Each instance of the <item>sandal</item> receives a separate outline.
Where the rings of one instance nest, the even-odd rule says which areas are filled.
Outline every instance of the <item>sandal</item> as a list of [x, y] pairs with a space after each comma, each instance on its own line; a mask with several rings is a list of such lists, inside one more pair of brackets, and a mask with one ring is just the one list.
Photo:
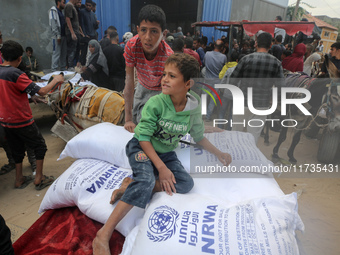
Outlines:
[[35, 189], [39, 191], [40, 190], [41, 190], [50, 185], [54, 182], [55, 178], [52, 176], [48, 176], [44, 175], [44, 178], [46, 179], [41, 180], [41, 182], [39, 184], [35, 185]]
[[1, 167], [0, 171], [0, 175], [3, 175], [8, 173], [14, 169], [15, 169], [16, 165], [15, 167], [15, 164], [14, 164], [8, 163], [10, 164], [5, 164], [5, 165]]
[[23, 176], [24, 180], [22, 184], [19, 186], [14, 188], [17, 189], [23, 189], [29, 185], [27, 184], [30, 184], [34, 180], [32, 176]]

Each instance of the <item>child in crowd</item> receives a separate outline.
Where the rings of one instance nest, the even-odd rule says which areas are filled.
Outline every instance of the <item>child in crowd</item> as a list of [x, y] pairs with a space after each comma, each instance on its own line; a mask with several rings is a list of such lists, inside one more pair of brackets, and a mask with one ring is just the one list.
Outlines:
[[[160, 83], [165, 61], [173, 52], [170, 47], [163, 39], [165, 29], [166, 19], [164, 11], [159, 7], [155, 5], [146, 5], [140, 10], [138, 18], [139, 24], [137, 27], [138, 34], [129, 40], [126, 45], [124, 55], [126, 63], [126, 81], [124, 90], [125, 108], [125, 129], [130, 132], [134, 132], [134, 128], [141, 118], [141, 111], [147, 100], [152, 96], [160, 93], [161, 89]], [[135, 87], [135, 78], [134, 68], [135, 66], [138, 79], [137, 85]]]
[[135, 135], [127, 144], [126, 151], [133, 173], [133, 179], [125, 178], [120, 189], [113, 191], [111, 199], [111, 204], [120, 199], [105, 225], [99, 230], [93, 242], [93, 248], [94, 254], [110, 254], [109, 247], [109, 241], [115, 227], [126, 214], [135, 206], [145, 208], [153, 193], [164, 191], [168, 194], [177, 193], [188, 193], [194, 185], [193, 180], [179, 161], [174, 150], [183, 136], [189, 132], [196, 143], [215, 155], [225, 165], [229, 165], [232, 157], [227, 153], [223, 153], [214, 146], [203, 136], [204, 126], [202, 119], [200, 97], [190, 90], [194, 82], [191, 78], [197, 76], [199, 72], [199, 65], [196, 59], [189, 55], [177, 53], [170, 56], [166, 61], [161, 82], [162, 90], [161, 94], [151, 97], [144, 106], [140, 123], [135, 127]]
[[27, 70], [31, 71], [35, 71], [38, 70], [38, 64], [36, 59], [33, 55], [33, 51], [32, 47], [26, 47], [26, 52], [25, 50], [26, 55], [23, 56], [22, 60], [25, 65]]
[[27, 94], [31, 94], [33, 102], [36, 102], [36, 93], [43, 97], [57, 84], [64, 81], [63, 75], [58, 75], [46, 86], [41, 88], [29, 79], [28, 76], [17, 68], [22, 60], [23, 49], [21, 45], [14, 41], [9, 40], [3, 43], [2, 52], [4, 63], [0, 65], [0, 95], [2, 96], [0, 102], [0, 124], [4, 127], [6, 136], [15, 162], [16, 170], [16, 175], [15, 188], [23, 189], [33, 180], [33, 176], [23, 176], [22, 169], [22, 162], [25, 155], [25, 145], [34, 150], [36, 158], [36, 173], [34, 181], [36, 191], [40, 190], [51, 184], [55, 178], [43, 175], [43, 161], [47, 148], [43, 137], [34, 121], [28, 99]]

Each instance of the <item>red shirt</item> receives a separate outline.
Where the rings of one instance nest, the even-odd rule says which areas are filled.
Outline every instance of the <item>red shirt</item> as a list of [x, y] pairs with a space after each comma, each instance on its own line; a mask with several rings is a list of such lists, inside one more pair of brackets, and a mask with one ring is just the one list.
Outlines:
[[12, 128], [17, 128], [27, 126], [34, 122], [31, 109], [29, 104], [28, 97], [26, 92], [29, 86], [33, 88], [35, 84], [29, 79], [27, 75], [18, 69], [14, 67], [8, 66], [0, 66], [0, 93], [1, 97], [0, 104], [0, 124], [5, 127]]
[[157, 54], [154, 59], [150, 61], [146, 59], [144, 53], [140, 39], [138, 35], [136, 35], [128, 41], [125, 47], [124, 58], [125, 56], [126, 66], [132, 67], [136, 67], [138, 79], [142, 86], [150, 90], [161, 90], [161, 80], [164, 69], [164, 65], [166, 60], [173, 52], [169, 45], [163, 40], [160, 43], [158, 49]]
[[192, 56], [198, 61], [200, 66], [202, 66], [201, 60], [200, 59], [199, 54], [191, 49], [187, 48], [184, 48], [184, 53], [188, 54]]

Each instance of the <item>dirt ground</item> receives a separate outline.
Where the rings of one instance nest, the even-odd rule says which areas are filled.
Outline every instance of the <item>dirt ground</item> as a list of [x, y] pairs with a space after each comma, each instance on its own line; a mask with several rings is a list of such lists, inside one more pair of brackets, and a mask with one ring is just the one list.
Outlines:
[[[301, 177], [295, 174], [287, 175], [283, 174], [275, 178], [284, 192], [285, 193], [297, 192], [299, 197], [299, 213], [305, 225], [305, 234], [298, 233], [297, 235], [300, 246], [301, 254], [306, 255], [317, 255], [321, 254], [334, 255], [339, 254], [340, 246], [340, 221], [339, 217], [340, 205], [340, 173], [336, 174], [325, 173], [321, 175], [314, 173], [308, 172]], [[16, 240], [39, 218], [38, 209], [47, 189], [40, 191], [36, 191], [32, 183], [23, 190], [14, 189], [15, 170], [5, 175], [0, 175], [0, 212], [6, 221], [12, 232], [12, 241]], [[56, 119], [49, 107], [42, 105], [31, 105], [37, 123], [46, 141], [48, 149], [44, 166], [44, 173], [48, 175], [52, 175], [56, 177], [60, 176], [75, 160], [68, 158], [61, 161], [56, 161], [65, 145], [65, 142], [51, 133], [50, 129], [55, 123]], [[312, 140], [302, 136], [301, 142], [298, 144], [295, 155], [298, 161], [298, 165], [305, 164], [318, 163], [316, 157], [318, 144], [318, 140]], [[278, 133], [270, 132], [270, 145], [264, 145], [263, 138], [260, 138], [258, 145], [267, 158], [271, 160], [271, 152], [277, 139]], [[289, 131], [287, 140], [281, 147], [279, 154], [282, 158], [287, 159], [286, 153], [293, 133]], [[7, 163], [7, 161], [4, 150], [0, 147], [0, 165]], [[24, 160], [24, 174], [27, 175], [32, 173], [28, 160]]]

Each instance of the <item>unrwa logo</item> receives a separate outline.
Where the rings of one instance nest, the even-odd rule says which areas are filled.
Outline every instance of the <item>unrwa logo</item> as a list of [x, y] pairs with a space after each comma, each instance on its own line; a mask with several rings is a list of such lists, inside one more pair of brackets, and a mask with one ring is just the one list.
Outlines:
[[158, 242], [165, 241], [170, 238], [174, 235], [176, 231], [177, 223], [176, 223], [179, 217], [179, 213], [175, 210], [172, 208], [165, 205], [156, 208], [149, 218], [148, 223], [148, 228], [151, 232], [147, 231], [147, 235], [150, 240], [154, 242]]
[[[207, 110], [206, 107], [202, 107], [207, 105], [207, 98], [206, 94], [202, 94], [201, 97], [202, 110], [202, 114], [205, 115]], [[215, 89], [211, 86], [205, 83], [200, 82], [196, 82], [203, 85], [210, 89], [215, 94], [219, 101], [222, 107], [222, 101], [219, 95]], [[217, 103], [215, 98], [212, 93], [208, 90], [203, 88], [199, 88], [208, 94], [214, 102], [215, 104], [216, 107], [217, 105]]]

